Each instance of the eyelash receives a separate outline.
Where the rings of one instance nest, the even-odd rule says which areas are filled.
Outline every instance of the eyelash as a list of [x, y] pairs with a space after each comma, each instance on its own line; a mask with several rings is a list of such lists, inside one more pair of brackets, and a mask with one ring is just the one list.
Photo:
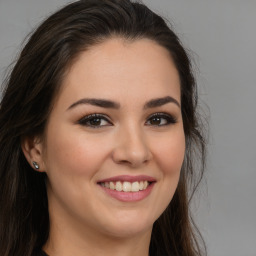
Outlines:
[[[155, 126], [159, 127], [163, 126], [167, 126], [168, 125], [177, 123], [177, 122], [176, 118], [169, 114], [165, 113], [155, 113], [153, 114], [147, 119], [152, 121], [154, 118], [159, 120], [160, 119], [165, 119], [166, 121], [166, 123], [164, 124], [152, 125]], [[146, 124], [148, 122], [147, 120]]]
[[[78, 121], [79, 124], [85, 126], [92, 128], [100, 128], [113, 125], [111, 121], [103, 114], [91, 114], [84, 117]], [[147, 125], [151, 125], [157, 127], [168, 126], [166, 125], [174, 124], [177, 122], [176, 118], [169, 114], [165, 113], [154, 113], [148, 118], [145, 124]], [[90, 122], [96, 121], [97, 122], [102, 123], [103, 120], [107, 122], [109, 124], [105, 125], [100, 125], [89, 123]], [[153, 119], [157, 119], [158, 122], [160, 119], [160, 124], [148, 124], [150, 120], [151, 122]], [[161, 124], [163, 118], [164, 120], [165, 118], [165, 123], [163, 124]]]
[[[79, 120], [78, 123], [84, 126], [87, 126], [93, 128], [100, 128], [105, 126], [109, 126], [112, 125], [112, 124], [107, 117], [103, 114], [92, 114], [88, 115]], [[88, 123], [94, 120], [95, 121], [96, 119], [101, 121], [103, 120], [109, 123], [107, 124], [109, 125], [96, 125], [90, 124]]]

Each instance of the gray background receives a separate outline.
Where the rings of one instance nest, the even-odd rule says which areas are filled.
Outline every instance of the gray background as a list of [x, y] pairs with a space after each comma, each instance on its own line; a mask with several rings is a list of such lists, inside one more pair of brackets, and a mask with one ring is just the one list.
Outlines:
[[[208, 166], [206, 176], [206, 182], [203, 182], [194, 205], [194, 214], [205, 238], [208, 249], [209, 256], [256, 256], [256, 145], [255, 129], [256, 125], [256, 63], [256, 0], [159, 0], [145, 0], [144, 2], [171, 21], [184, 44], [190, 51], [199, 70], [196, 71], [202, 101], [208, 105], [210, 111], [201, 103], [206, 113], [210, 118], [210, 134]], [[44, 17], [69, 1], [65, 0], [0, 0], [0, 80], [2, 81], [6, 68], [16, 56], [25, 37]]]

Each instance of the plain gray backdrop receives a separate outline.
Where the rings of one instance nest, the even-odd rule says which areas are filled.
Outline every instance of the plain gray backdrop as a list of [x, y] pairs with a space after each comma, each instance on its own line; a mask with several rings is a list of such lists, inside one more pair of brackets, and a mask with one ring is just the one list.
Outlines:
[[[208, 248], [209, 256], [256, 256], [256, 135], [256, 41], [256, 0], [145, 0], [144, 2], [161, 15], [165, 16], [173, 25], [174, 29], [194, 59], [197, 67], [196, 72], [201, 100], [207, 104], [210, 110], [202, 103], [209, 120], [210, 127], [209, 156], [206, 179], [195, 199], [194, 214], [200, 227]], [[0, 0], [0, 81], [2, 82], [7, 67], [15, 58], [26, 35], [44, 18], [57, 9], [70, 1], [64, 0]]]

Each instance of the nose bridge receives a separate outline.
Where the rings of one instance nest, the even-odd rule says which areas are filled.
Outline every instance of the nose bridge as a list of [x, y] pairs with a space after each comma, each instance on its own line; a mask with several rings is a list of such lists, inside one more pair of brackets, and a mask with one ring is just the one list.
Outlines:
[[128, 164], [134, 167], [136, 167], [146, 162], [150, 159], [151, 155], [150, 150], [148, 146], [147, 139], [143, 130], [143, 127], [140, 127], [138, 124], [130, 122], [130, 123], [119, 129], [118, 134], [116, 141], [117, 141], [113, 156], [115, 161], [119, 163], [123, 163]]

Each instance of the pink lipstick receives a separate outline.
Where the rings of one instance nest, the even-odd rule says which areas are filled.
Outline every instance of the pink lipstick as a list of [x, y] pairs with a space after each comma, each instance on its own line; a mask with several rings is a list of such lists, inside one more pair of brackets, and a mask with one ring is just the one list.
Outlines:
[[136, 176], [124, 175], [120, 175], [122, 176], [118, 176], [112, 177], [98, 181], [97, 183], [107, 194], [116, 199], [125, 202], [131, 202], [138, 201], [142, 200], [148, 196], [152, 190], [153, 187], [156, 182], [156, 179], [152, 177], [143, 175]]

